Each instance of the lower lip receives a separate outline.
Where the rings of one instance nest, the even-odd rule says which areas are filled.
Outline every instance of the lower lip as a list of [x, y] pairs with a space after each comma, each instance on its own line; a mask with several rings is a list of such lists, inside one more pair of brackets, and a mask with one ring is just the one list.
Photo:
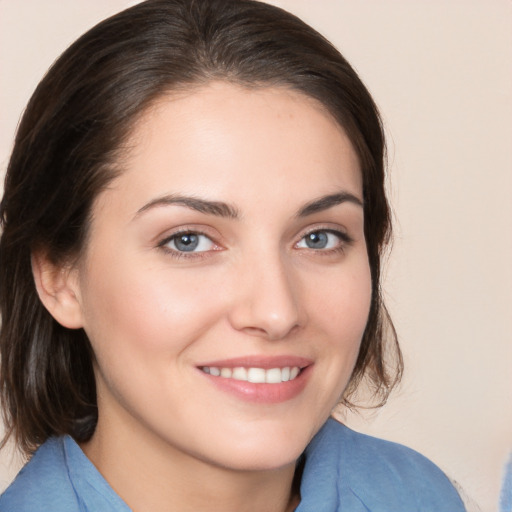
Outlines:
[[214, 376], [198, 370], [211, 382], [219, 389], [245, 401], [249, 402], [267, 404], [275, 404], [285, 402], [294, 398], [302, 392], [306, 385], [313, 366], [311, 365], [301, 370], [303, 371], [294, 379], [290, 381], [272, 384], [262, 383], [254, 383], [228, 378]]

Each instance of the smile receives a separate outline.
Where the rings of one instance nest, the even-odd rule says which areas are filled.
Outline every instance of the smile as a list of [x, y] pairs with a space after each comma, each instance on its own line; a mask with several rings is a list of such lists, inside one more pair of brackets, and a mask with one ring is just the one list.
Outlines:
[[297, 366], [279, 368], [279, 367], [267, 369], [256, 367], [235, 367], [233, 368], [227, 367], [204, 366], [200, 368], [203, 372], [216, 377], [248, 382], [258, 384], [277, 384], [294, 380], [300, 373], [301, 369]]
[[204, 361], [197, 365], [197, 370], [217, 389], [246, 402], [265, 404], [278, 404], [295, 398], [301, 394], [313, 374], [314, 361], [308, 358], [292, 355], [267, 356], [259, 355], [248, 355], [229, 359]]

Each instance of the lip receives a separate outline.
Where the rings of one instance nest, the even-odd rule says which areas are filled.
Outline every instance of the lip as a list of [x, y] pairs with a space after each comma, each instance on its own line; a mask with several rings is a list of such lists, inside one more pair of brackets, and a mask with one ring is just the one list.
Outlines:
[[[261, 404], [278, 404], [291, 400], [299, 395], [305, 389], [314, 365], [312, 360], [306, 358], [291, 356], [264, 357], [260, 356], [247, 356], [223, 360], [209, 361], [196, 366], [200, 374], [219, 390], [246, 402]], [[302, 370], [295, 379], [290, 381], [272, 384], [262, 383], [253, 383], [229, 378], [217, 377], [204, 372], [200, 369], [205, 366], [223, 368], [248, 367], [255, 367], [267, 369], [298, 366]]]
[[297, 366], [302, 369], [313, 364], [312, 360], [307, 358], [288, 355], [272, 356], [274, 357], [252, 355], [235, 358], [203, 362], [197, 365], [198, 368], [209, 366], [210, 367], [228, 368], [243, 367], [256, 367], [266, 369], [289, 367]]

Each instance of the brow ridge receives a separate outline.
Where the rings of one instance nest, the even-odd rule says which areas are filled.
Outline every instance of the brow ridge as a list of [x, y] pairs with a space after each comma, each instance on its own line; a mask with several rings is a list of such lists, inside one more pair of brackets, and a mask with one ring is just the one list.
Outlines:
[[137, 211], [136, 217], [148, 210], [158, 207], [177, 205], [184, 206], [193, 210], [210, 215], [235, 219], [238, 219], [240, 216], [237, 208], [224, 202], [208, 200], [192, 196], [187, 196], [176, 194], [170, 194], [155, 199], [149, 202]]
[[[186, 196], [178, 194], [169, 194], [150, 201], [137, 211], [136, 217], [148, 210], [159, 207], [174, 205], [180, 205], [205, 214], [234, 219], [240, 219], [240, 213], [236, 207], [225, 202], [208, 200], [192, 196]], [[308, 203], [297, 211], [296, 217], [301, 218], [329, 209], [345, 202], [349, 202], [357, 205], [363, 207], [362, 201], [354, 195], [348, 192], [343, 191], [318, 198]]]
[[348, 192], [344, 191], [320, 197], [308, 203], [299, 210], [297, 214], [299, 218], [308, 216], [328, 209], [343, 203], [348, 202], [363, 207], [363, 202], [356, 196]]

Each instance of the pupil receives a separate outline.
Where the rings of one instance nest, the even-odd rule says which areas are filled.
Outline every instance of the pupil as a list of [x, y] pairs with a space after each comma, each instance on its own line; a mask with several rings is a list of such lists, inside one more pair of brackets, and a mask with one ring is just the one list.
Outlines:
[[317, 232], [315, 233], [311, 233], [307, 236], [306, 241], [306, 245], [310, 248], [323, 248], [327, 245], [328, 239], [328, 235], [324, 232]]
[[199, 241], [198, 235], [192, 234], [184, 234], [178, 237], [175, 241], [175, 245], [178, 250], [190, 252], [197, 248]]

